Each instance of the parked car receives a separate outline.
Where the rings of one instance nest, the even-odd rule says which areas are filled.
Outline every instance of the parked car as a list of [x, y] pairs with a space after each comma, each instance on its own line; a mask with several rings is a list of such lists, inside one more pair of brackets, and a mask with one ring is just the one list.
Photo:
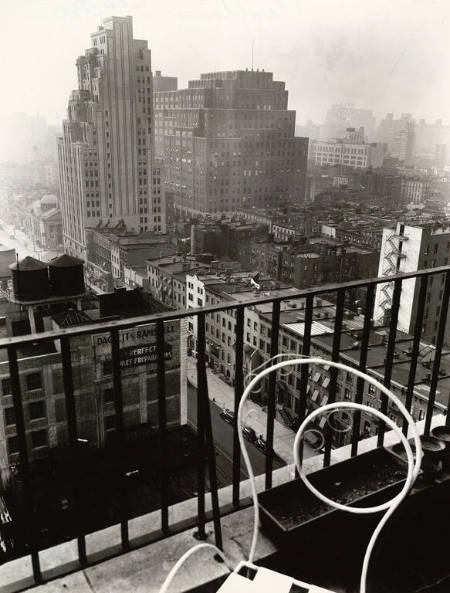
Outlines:
[[260, 435], [255, 441], [254, 443], [256, 447], [262, 451], [264, 454], [266, 451], [266, 442], [264, 438]]
[[245, 439], [252, 443], [254, 443], [257, 439], [257, 435], [254, 429], [248, 426], [244, 425], [242, 429], [243, 435]]
[[234, 413], [232, 410], [225, 408], [220, 413], [220, 417], [227, 422], [232, 425], [234, 425], [235, 421]]

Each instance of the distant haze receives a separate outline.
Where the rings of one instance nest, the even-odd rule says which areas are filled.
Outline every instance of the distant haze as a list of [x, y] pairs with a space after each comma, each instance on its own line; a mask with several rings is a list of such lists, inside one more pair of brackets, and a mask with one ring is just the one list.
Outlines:
[[152, 51], [152, 68], [168, 75], [178, 76], [180, 88], [203, 72], [251, 67], [251, 45], [254, 38], [254, 67], [272, 71], [276, 79], [285, 81], [290, 95], [289, 107], [297, 110], [297, 122], [302, 123], [308, 118], [322, 122], [329, 105], [338, 102], [350, 102], [359, 107], [374, 109], [378, 117], [388, 112], [410, 112], [417, 118], [442, 119], [450, 124], [450, 78], [448, 74], [450, 59], [449, 25], [450, 3], [446, 0], [357, 0], [132, 0], [128, 1], [82, 0], [1, 0], [0, 7], [1, 80], [0, 119], [9, 118], [15, 111], [43, 115], [53, 126], [64, 117], [70, 91], [76, 87], [75, 59], [90, 46], [90, 35], [107, 15], [133, 15], [135, 37], [147, 40]]

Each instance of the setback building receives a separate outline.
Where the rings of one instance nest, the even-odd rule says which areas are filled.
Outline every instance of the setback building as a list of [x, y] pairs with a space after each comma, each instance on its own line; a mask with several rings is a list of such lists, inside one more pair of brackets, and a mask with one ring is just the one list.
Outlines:
[[304, 199], [308, 139], [295, 137], [295, 111], [287, 109], [288, 93], [283, 82], [275, 81], [271, 72], [245, 70], [202, 74], [200, 80], [190, 80], [187, 89], [155, 92], [154, 100], [155, 120], [155, 151], [164, 161], [165, 189], [173, 194], [174, 207], [178, 212], [188, 215], [201, 213], [234, 212], [243, 206], [267, 206], [281, 202], [302, 203]]
[[160, 185], [154, 166], [151, 53], [145, 41], [133, 39], [132, 17], [109, 17], [91, 36], [93, 46], [77, 59], [78, 89], [72, 92], [69, 102], [67, 118], [63, 123], [63, 136], [58, 139], [58, 147], [64, 246], [66, 252], [86, 259], [86, 243], [85, 230], [109, 219], [114, 223], [121, 220], [136, 231], [165, 231], [163, 196], [156, 191]]

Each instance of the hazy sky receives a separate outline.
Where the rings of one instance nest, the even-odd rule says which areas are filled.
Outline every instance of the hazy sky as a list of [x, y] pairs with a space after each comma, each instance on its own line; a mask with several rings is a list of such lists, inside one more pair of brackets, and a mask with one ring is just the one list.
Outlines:
[[76, 87], [75, 59], [90, 46], [90, 35], [107, 15], [133, 15], [135, 37], [148, 40], [152, 53], [152, 67], [179, 78], [180, 87], [203, 72], [250, 67], [252, 38], [255, 46], [254, 66], [274, 72], [276, 79], [285, 81], [290, 95], [290, 107], [297, 110], [297, 123], [303, 123], [308, 117], [321, 122], [329, 105], [338, 102], [353, 102], [356, 106], [374, 109], [378, 114], [407, 112], [432, 120], [440, 117], [450, 124], [450, 51], [450, 0], [93, 0], [0, 0], [0, 72], [1, 78], [0, 113], [7, 116], [15, 112], [39, 113], [54, 124], [64, 116], [70, 91]]

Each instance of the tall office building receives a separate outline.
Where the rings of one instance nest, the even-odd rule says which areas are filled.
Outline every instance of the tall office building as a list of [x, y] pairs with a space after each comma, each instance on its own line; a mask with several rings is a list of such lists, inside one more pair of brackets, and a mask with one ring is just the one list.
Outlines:
[[295, 137], [295, 111], [287, 109], [288, 93], [283, 82], [274, 81], [272, 72], [245, 70], [202, 74], [199, 80], [190, 81], [187, 89], [154, 92], [155, 134], [155, 153], [164, 160], [164, 182], [166, 191], [173, 195], [174, 208], [180, 213], [187, 215], [213, 212], [233, 212], [241, 206], [272, 206], [283, 202], [300, 203], [304, 202], [308, 142], [306, 138]]
[[415, 132], [416, 124], [410, 113], [402, 113], [400, 118], [395, 119], [393, 113], [388, 113], [384, 119], [380, 121], [377, 131], [377, 138], [378, 142], [387, 143], [388, 154], [394, 158], [408, 162], [414, 156], [415, 150]]
[[[424, 224], [420, 226], [409, 226], [402, 223], [397, 223], [396, 228], [384, 228], [383, 234], [378, 273], [380, 277], [390, 276], [403, 272], [411, 272], [422, 269], [446, 266], [450, 260], [450, 227], [445, 224]], [[422, 339], [435, 344], [438, 331], [444, 286], [445, 274], [438, 274], [430, 277], [428, 281], [424, 315], [422, 326]], [[398, 329], [408, 333], [414, 333], [419, 296], [420, 280], [416, 278], [403, 280], [398, 320]], [[393, 283], [385, 283], [377, 286], [374, 315], [374, 322], [384, 324], [388, 320], [393, 298]], [[448, 317], [444, 340], [446, 346], [450, 345], [450, 317]]]
[[375, 122], [375, 118], [372, 110], [355, 108], [353, 104], [334, 104], [327, 111], [324, 127], [325, 139], [341, 138], [345, 135], [347, 128], [353, 128], [358, 129], [364, 127], [365, 136], [362, 140], [369, 141], [374, 141]]
[[76, 62], [78, 74], [78, 90], [73, 91], [69, 99], [68, 117], [63, 123], [63, 136], [58, 139], [58, 146], [64, 246], [67, 253], [86, 258], [85, 229], [110, 220], [110, 227], [122, 220], [128, 228], [138, 231], [165, 231], [163, 196], [159, 190], [160, 184], [153, 174], [153, 161], [154, 153], [151, 56], [147, 41], [133, 39], [132, 17], [108, 17], [92, 36], [92, 46]]

